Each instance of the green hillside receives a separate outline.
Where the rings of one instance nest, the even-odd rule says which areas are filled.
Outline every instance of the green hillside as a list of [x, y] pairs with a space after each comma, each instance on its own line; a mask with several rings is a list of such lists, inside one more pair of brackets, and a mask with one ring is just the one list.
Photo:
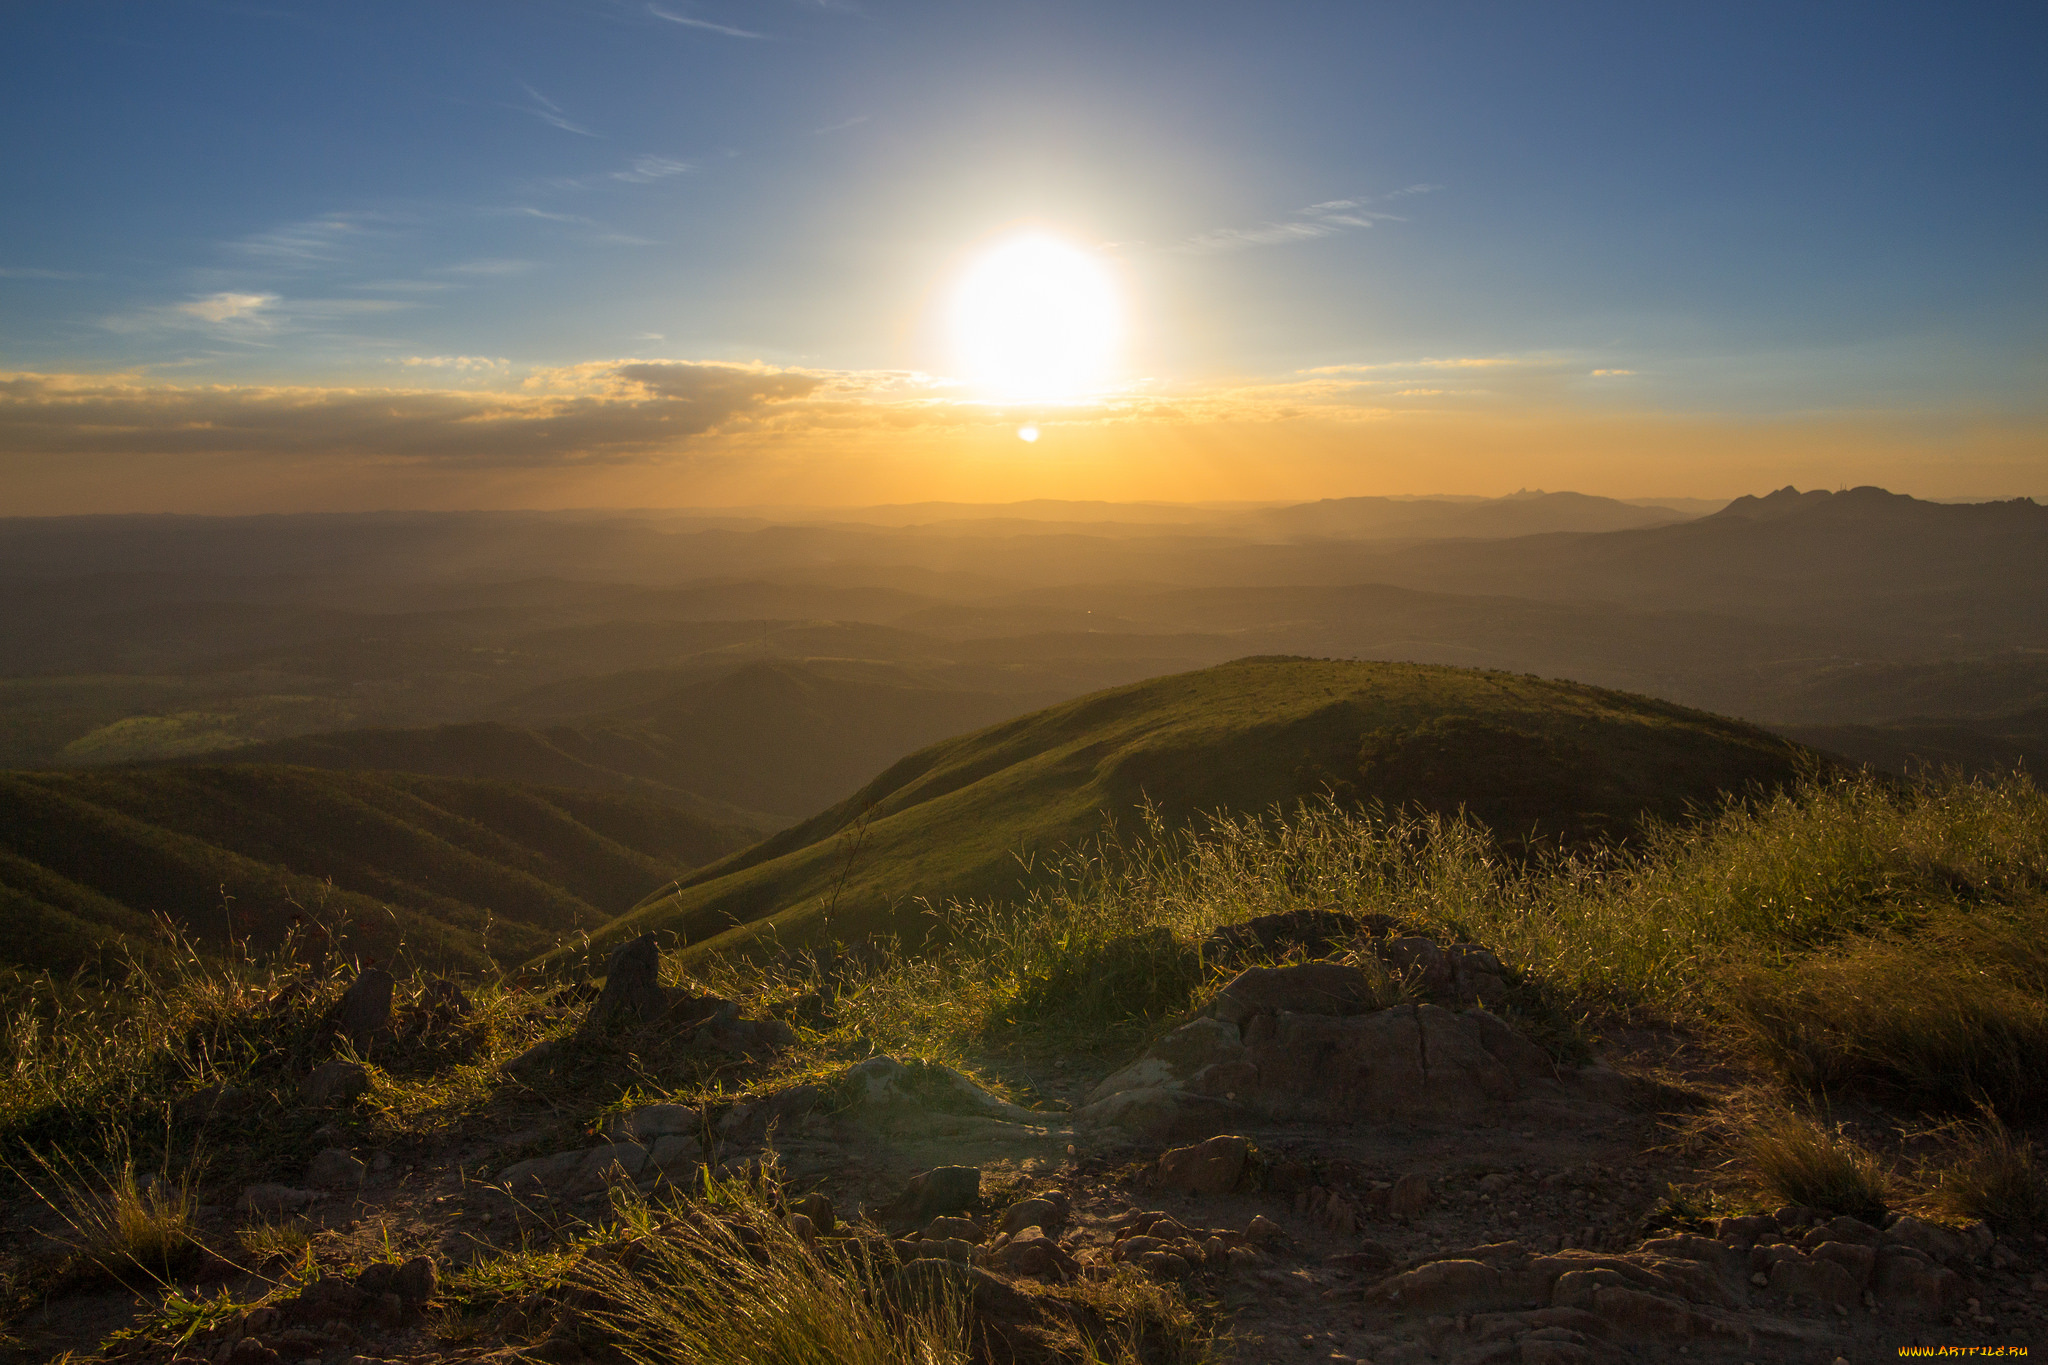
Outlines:
[[478, 969], [490, 956], [509, 966], [604, 922], [658, 887], [753, 840], [757, 828], [710, 822], [646, 798], [491, 781], [238, 765], [217, 767], [111, 769], [80, 773], [0, 773], [0, 966], [65, 970], [102, 963], [122, 949], [148, 953], [159, 938], [158, 915], [181, 926], [207, 949], [225, 948], [230, 938], [263, 947], [277, 942], [297, 916], [331, 929], [343, 949], [389, 959], [400, 949], [427, 963]]
[[1329, 791], [1351, 800], [1473, 812], [1509, 843], [1623, 836], [1646, 814], [1673, 819], [1721, 794], [1792, 778], [1802, 751], [1760, 729], [1644, 697], [1519, 675], [1405, 664], [1255, 658], [1097, 693], [924, 749], [893, 766], [851, 799], [699, 873], [606, 929], [605, 941], [653, 928], [694, 944], [734, 945], [770, 926], [784, 945], [826, 935], [850, 939], [883, 929], [918, 935], [922, 902], [1014, 893], [1028, 861], [1095, 835], [1106, 815], [1123, 820], [1147, 797], [1171, 820], [1218, 808], [1252, 812]]

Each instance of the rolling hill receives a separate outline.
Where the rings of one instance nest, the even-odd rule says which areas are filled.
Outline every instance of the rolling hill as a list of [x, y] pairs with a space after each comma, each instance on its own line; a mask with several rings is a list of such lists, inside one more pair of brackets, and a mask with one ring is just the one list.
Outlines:
[[1332, 790], [1343, 798], [1441, 810], [1469, 809], [1509, 842], [1625, 836], [1645, 814], [1672, 819], [1725, 793], [1791, 779], [1802, 760], [1797, 747], [1756, 728], [1647, 698], [1525, 676], [1438, 667], [1268, 657], [1251, 659], [1100, 692], [926, 748], [900, 761], [843, 803], [701, 871], [606, 928], [602, 940], [655, 929], [694, 945], [735, 946], [771, 930], [783, 944], [888, 931], [918, 936], [923, 902], [1012, 895], [1031, 860], [1080, 843], [1148, 798], [1172, 821], [1219, 809], [1257, 811]]
[[809, 661], [766, 659], [678, 675], [654, 671], [581, 693], [609, 696], [624, 703], [590, 720], [532, 729], [488, 722], [410, 729], [375, 728], [303, 736], [237, 749], [235, 761], [517, 780], [602, 790], [630, 791], [669, 802], [709, 819], [779, 826], [843, 799], [878, 770], [926, 744], [1032, 709], [1054, 698], [1044, 692], [1009, 693], [945, 686], [908, 667], [861, 661]]
[[85, 773], [0, 773], [0, 966], [60, 970], [99, 965], [125, 950], [148, 956], [159, 940], [158, 916], [181, 927], [205, 949], [275, 945], [296, 918], [332, 930], [343, 949], [389, 960], [401, 951], [427, 964], [472, 969], [519, 962], [582, 930], [595, 928], [663, 884], [752, 841], [759, 831], [743, 825], [714, 823], [647, 799], [511, 783], [282, 767], [113, 768]]

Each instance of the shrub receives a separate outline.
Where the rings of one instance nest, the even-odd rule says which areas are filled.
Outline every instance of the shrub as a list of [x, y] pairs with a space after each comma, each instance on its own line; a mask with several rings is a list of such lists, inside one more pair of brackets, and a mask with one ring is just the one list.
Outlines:
[[963, 1365], [969, 1359], [965, 1303], [927, 1302], [910, 1312], [891, 1312], [882, 1291], [882, 1266], [859, 1241], [847, 1241], [836, 1254], [822, 1255], [791, 1231], [764, 1201], [742, 1185], [714, 1187], [715, 1208], [658, 1223], [646, 1206], [623, 1205], [631, 1235], [625, 1244], [593, 1249], [570, 1267], [565, 1283], [594, 1305], [585, 1316], [618, 1351], [637, 1365], [663, 1365], [678, 1360], [730, 1362], [734, 1365]]
[[115, 1156], [104, 1166], [92, 1166], [63, 1151], [29, 1153], [34, 1170], [10, 1169], [61, 1220], [68, 1232], [60, 1238], [80, 1260], [118, 1278], [134, 1270], [159, 1281], [170, 1275], [196, 1251], [197, 1194], [195, 1172], [191, 1166], [173, 1176], [168, 1168], [149, 1174], [140, 1173], [125, 1134], [116, 1133], [104, 1145]]
[[1786, 1110], [1758, 1121], [1738, 1141], [1739, 1155], [1765, 1192], [1787, 1202], [1834, 1214], [1844, 1214], [1880, 1225], [1887, 1210], [1885, 1172], [1875, 1156], [1842, 1134], [1805, 1115]]
[[2031, 1142], [2015, 1136], [1994, 1114], [1985, 1114], [1983, 1122], [1963, 1139], [1952, 1162], [1941, 1173], [1933, 1195], [1939, 1207], [1951, 1216], [1966, 1220], [1982, 1219], [2004, 1234], [2024, 1234], [2048, 1227], [2048, 1169]]
[[1817, 1089], [1849, 1085], [1877, 1091], [1952, 1113], [1984, 1103], [2005, 1117], [2022, 1118], [2048, 1111], [2048, 973], [2048, 907], [2003, 912], [1950, 908], [1935, 911], [1913, 932], [1854, 938], [1835, 950], [1780, 968], [1753, 968], [1737, 973], [1726, 995], [1729, 1016], [1762, 1059], [1795, 1084]]

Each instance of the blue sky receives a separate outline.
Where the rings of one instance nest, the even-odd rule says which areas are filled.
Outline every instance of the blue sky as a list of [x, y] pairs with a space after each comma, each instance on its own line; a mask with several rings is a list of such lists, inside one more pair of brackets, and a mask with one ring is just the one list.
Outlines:
[[[1169, 448], [1206, 450], [1204, 493], [1255, 492], [1252, 472], [1214, 477], [1233, 441], [1307, 451], [1274, 493], [1425, 491], [1428, 440], [1389, 440], [1384, 459], [1346, 458], [1336, 434], [1285, 435], [1292, 419], [1436, 424], [1447, 492], [1576, 480], [1591, 491], [1737, 493], [1753, 473], [1697, 454], [1629, 481], [1628, 464], [1512, 466], [1512, 441], [1458, 463], [1485, 422], [1579, 420], [1609, 434], [1676, 423], [1755, 433], [1796, 479], [1804, 429], [1830, 477], [1859, 482], [1844, 452], [1867, 435], [1874, 474], [1930, 494], [2048, 492], [2042, 443], [2048, 15], [2039, 5], [1023, 4], [791, 0], [649, 3], [66, 3], [9, 5], [0, 21], [0, 370], [23, 378], [0, 418], [0, 453], [66, 511], [145, 452], [159, 420], [200, 485], [229, 468], [272, 471], [282, 501], [319, 499], [317, 434], [284, 430], [215, 449], [191, 438], [196, 385], [234, 388], [241, 406], [204, 422], [273, 424], [279, 390], [548, 393], [553, 407], [516, 414], [518, 461], [440, 451], [426, 427], [390, 446], [343, 430], [327, 463], [390, 476], [389, 499], [744, 496], [731, 462], [874, 448], [874, 427], [918, 425], [922, 464], [883, 471], [852, 452], [829, 470], [833, 497], [894, 496], [933, 478], [971, 420], [913, 424], [903, 405], [944, 401], [950, 354], [936, 304], [978, 249], [1023, 226], [1052, 232], [1096, 255], [1116, 277], [1128, 313], [1121, 363], [1095, 405], [1064, 422], [1180, 423], [1130, 467], [1127, 493], [1156, 478]], [[109, 443], [66, 423], [62, 395], [109, 394], [117, 377], [128, 437]], [[1017, 495], [1104, 493], [1040, 450]], [[638, 403], [624, 435], [562, 420], [568, 392], [586, 408]], [[672, 363], [655, 389], [619, 377], [625, 360]], [[786, 377], [704, 407], [740, 373]], [[1009, 478], [983, 462], [968, 482], [1004, 493]], [[460, 475], [517, 464], [511, 485]], [[137, 465], [138, 491], [170, 474]]]

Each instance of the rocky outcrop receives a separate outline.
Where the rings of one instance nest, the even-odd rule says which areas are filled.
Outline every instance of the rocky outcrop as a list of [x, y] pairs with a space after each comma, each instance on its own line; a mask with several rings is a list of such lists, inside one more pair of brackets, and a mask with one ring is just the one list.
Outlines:
[[[1246, 970], [1226, 984], [1204, 1016], [1181, 1027], [1095, 1088], [1075, 1118], [1157, 1140], [1202, 1136], [1248, 1119], [1355, 1123], [1412, 1120], [1474, 1121], [1506, 1106], [1564, 1105], [1571, 1097], [1547, 1055], [1495, 1015], [1474, 1009], [1459, 1013], [1426, 1002], [1377, 1008], [1383, 993], [1368, 973], [1348, 964], [1321, 962]], [[1452, 958], [1414, 950], [1417, 971], [1452, 970]]]
[[649, 1189], [661, 1181], [680, 1182], [693, 1175], [707, 1160], [702, 1117], [696, 1110], [681, 1105], [657, 1104], [626, 1112], [610, 1124], [611, 1141], [520, 1161], [495, 1173], [489, 1182], [517, 1200], [572, 1198], [596, 1193], [618, 1181]]
[[1952, 1313], [1965, 1294], [1962, 1277], [1918, 1248], [1931, 1226], [1904, 1218], [1885, 1231], [1847, 1218], [1784, 1226], [1771, 1216], [1721, 1220], [1713, 1237], [1683, 1234], [1647, 1240], [1626, 1254], [1568, 1250], [1544, 1255], [1511, 1241], [1432, 1255], [1352, 1292], [1371, 1316], [1385, 1323], [1457, 1320], [1470, 1341], [1457, 1360], [1476, 1362], [1546, 1360], [1635, 1360], [1648, 1343], [1668, 1349], [1689, 1341], [1721, 1342], [1750, 1351], [1763, 1341], [1819, 1343], [1834, 1339], [1829, 1329], [1800, 1315], [1805, 1311], [1871, 1311], [1919, 1317]]

